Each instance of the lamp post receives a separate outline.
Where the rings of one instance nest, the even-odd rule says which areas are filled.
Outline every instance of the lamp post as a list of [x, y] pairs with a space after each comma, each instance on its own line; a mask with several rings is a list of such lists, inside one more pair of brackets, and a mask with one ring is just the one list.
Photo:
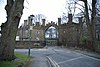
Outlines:
[[[31, 43], [31, 35], [32, 27], [31, 25], [29, 29], [30, 33], [30, 45]], [[28, 56], [30, 56], [30, 49], [31, 49], [29, 44], [28, 52]]]

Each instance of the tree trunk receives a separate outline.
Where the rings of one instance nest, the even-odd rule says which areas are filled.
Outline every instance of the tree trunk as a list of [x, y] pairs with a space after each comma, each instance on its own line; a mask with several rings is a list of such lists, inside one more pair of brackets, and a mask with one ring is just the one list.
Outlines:
[[96, 33], [95, 29], [96, 17], [96, 0], [92, 0], [92, 8], [91, 21], [91, 31], [93, 44], [93, 48], [95, 45], [95, 37], [96, 39], [95, 35], [96, 37], [95, 33]]
[[95, 27], [94, 29], [95, 25], [95, 18], [94, 18], [96, 14], [95, 11], [95, 7], [94, 7], [96, 3], [96, 1], [94, 0], [92, 0], [92, 17], [91, 15], [92, 18], [90, 22], [88, 10], [87, 0], [84, 0], [85, 6], [85, 13], [86, 21], [88, 32], [88, 40], [89, 44], [87, 45], [89, 45], [89, 49], [93, 50], [94, 52], [94, 45], [95, 33], [94, 35], [95, 31]]
[[11, 0], [7, 0], [7, 4], [5, 8], [7, 13], [7, 20], [3, 25], [2, 23], [1, 30], [1, 35], [2, 33], [1, 39], [1, 43], [0, 47], [2, 47], [1, 50], [2, 48], [0, 55], [0, 59], [3, 60], [10, 60], [14, 59], [14, 49], [16, 36], [19, 23], [20, 19], [22, 15], [24, 6], [23, 7], [24, 0], [14, 0], [16, 1]]

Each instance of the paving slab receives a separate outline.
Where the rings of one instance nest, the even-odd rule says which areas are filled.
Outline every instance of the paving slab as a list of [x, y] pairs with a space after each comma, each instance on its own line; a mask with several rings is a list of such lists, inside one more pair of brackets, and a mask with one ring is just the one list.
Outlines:
[[28, 67], [49, 67], [49, 64], [47, 58], [43, 57], [35, 57], [30, 60], [30, 65], [29, 63]]

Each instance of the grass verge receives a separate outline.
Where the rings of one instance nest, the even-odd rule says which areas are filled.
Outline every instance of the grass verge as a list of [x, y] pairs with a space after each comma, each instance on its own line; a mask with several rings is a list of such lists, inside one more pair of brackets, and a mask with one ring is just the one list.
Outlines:
[[19, 64], [24, 63], [30, 60], [31, 56], [30, 58], [28, 55], [20, 53], [15, 53], [15, 55], [17, 58], [15, 60], [11, 61], [4, 61], [0, 62], [0, 67], [18, 67], [18, 65], [21, 65]]

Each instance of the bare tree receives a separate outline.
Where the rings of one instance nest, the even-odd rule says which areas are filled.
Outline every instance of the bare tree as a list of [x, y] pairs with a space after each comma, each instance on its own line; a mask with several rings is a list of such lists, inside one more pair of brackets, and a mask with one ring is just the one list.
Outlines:
[[46, 19], [46, 16], [42, 14], [38, 14], [34, 16], [33, 21], [36, 22], [42, 22], [42, 19]]
[[91, 12], [92, 10], [91, 14], [92, 12], [91, 16], [91, 20], [89, 17], [89, 12], [88, 14], [89, 10], [88, 12], [89, 8], [88, 10], [87, 0], [81, 0], [79, 1], [83, 1], [85, 5], [85, 14], [86, 22], [88, 30], [88, 37], [89, 43], [91, 48], [89, 49], [94, 50], [96, 49], [94, 49], [95, 39], [95, 30], [96, 16], [96, 0], [92, 0], [92, 8]]
[[23, 11], [24, 5], [23, 7], [24, 0], [7, 0], [7, 6], [6, 4], [5, 8], [7, 15], [7, 21], [1, 25], [1, 32], [2, 36], [1, 37], [0, 52], [0, 60], [10, 60], [14, 59], [14, 50], [16, 35], [17, 31], [20, 19], [23, 13]]
[[[88, 43], [91, 50], [94, 50], [95, 38], [95, 30], [96, 16], [96, 0], [92, 0], [92, 7], [90, 7], [89, 3], [88, 5], [88, 0], [72, 0], [75, 2], [69, 4], [75, 4], [82, 6], [80, 7], [84, 7], [82, 8], [85, 9], [84, 11], [80, 9], [81, 8], [75, 7], [73, 8], [75, 12], [75, 8], [78, 8], [80, 10], [81, 10], [81, 11], [84, 15], [85, 18], [88, 31], [87, 34], [88, 32]], [[83, 1], [84, 2], [84, 6], [78, 3], [78, 1]], [[69, 8], [70, 10], [71, 12], [71, 8]], [[91, 18], [89, 17], [91, 14]], [[75, 13], [74, 11], [73, 15]], [[76, 5], [74, 5], [74, 6], [75, 6]], [[70, 5], [70, 7], [71, 7], [71, 6]]]

